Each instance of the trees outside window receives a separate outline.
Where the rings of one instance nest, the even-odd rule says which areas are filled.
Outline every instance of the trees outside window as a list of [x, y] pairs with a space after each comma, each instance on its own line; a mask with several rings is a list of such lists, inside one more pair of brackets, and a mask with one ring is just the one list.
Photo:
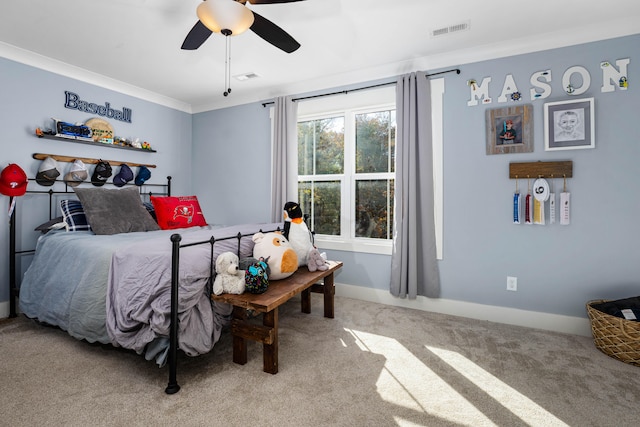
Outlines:
[[304, 213], [309, 215], [309, 227], [319, 235], [334, 236], [349, 239], [371, 239], [388, 240], [392, 238], [394, 184], [395, 140], [395, 109], [392, 105], [361, 110], [346, 110], [323, 117], [303, 118], [298, 122], [298, 189], [299, 201]]
[[[304, 213], [310, 216], [309, 227], [316, 232], [316, 241], [322, 249], [349, 251], [390, 255], [392, 250], [396, 139], [396, 90], [394, 84], [383, 87], [350, 93], [346, 96], [319, 97], [301, 102], [298, 106], [298, 183], [299, 201]], [[432, 135], [433, 141], [433, 164], [421, 166], [432, 170], [434, 177], [434, 210], [438, 258], [442, 260], [443, 224], [443, 125], [445, 81], [440, 78], [431, 80]]]

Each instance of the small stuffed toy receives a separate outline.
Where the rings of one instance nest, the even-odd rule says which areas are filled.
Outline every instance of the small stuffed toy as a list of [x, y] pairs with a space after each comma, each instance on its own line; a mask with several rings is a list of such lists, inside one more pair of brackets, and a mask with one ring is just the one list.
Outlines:
[[307, 265], [309, 271], [324, 271], [328, 269], [328, 266], [318, 250], [313, 243], [313, 235], [309, 230], [303, 218], [303, 214], [299, 205], [294, 202], [287, 202], [284, 207], [284, 236], [288, 239], [298, 258], [298, 266]]
[[252, 239], [254, 243], [253, 256], [258, 259], [263, 258], [267, 261], [268, 266], [270, 270], [269, 280], [279, 280], [290, 276], [298, 269], [298, 260], [295, 252], [286, 238], [280, 232], [271, 232], [265, 233], [259, 232], [253, 235]]
[[219, 295], [223, 293], [236, 294], [242, 294], [245, 290], [245, 271], [239, 269], [239, 259], [237, 255], [232, 252], [223, 252], [216, 258], [216, 275], [213, 286], [213, 292], [215, 295]]
[[313, 248], [308, 254], [307, 265], [309, 271], [313, 272], [317, 270], [320, 271], [326, 271], [329, 267], [327, 263], [325, 258], [326, 254], [321, 254], [317, 248]]
[[267, 289], [269, 284], [268, 277], [268, 271], [270, 270], [267, 263], [264, 258], [260, 258], [246, 267], [245, 277], [246, 291], [251, 293], [258, 294], [265, 292]]

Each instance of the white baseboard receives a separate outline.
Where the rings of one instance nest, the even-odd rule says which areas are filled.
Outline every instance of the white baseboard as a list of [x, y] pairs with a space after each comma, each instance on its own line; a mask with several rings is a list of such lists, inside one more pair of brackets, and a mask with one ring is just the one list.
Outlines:
[[426, 311], [475, 319], [539, 329], [563, 333], [592, 337], [590, 323], [587, 318], [582, 318], [494, 306], [443, 299], [431, 299], [419, 296], [415, 299], [398, 298], [391, 295], [389, 291], [336, 283], [336, 295], [361, 300], [389, 305]]
[[[523, 310], [443, 299], [431, 299], [419, 296], [413, 300], [394, 297], [388, 291], [344, 284], [336, 283], [336, 295], [361, 300], [389, 305], [475, 319], [565, 333], [592, 337], [589, 319]], [[9, 316], [10, 306], [8, 301], [0, 303], [0, 318], [5, 318]]]
[[6, 302], [0, 302], [0, 319], [7, 318], [9, 317], [10, 311], [10, 306], [9, 301], [4, 301]]

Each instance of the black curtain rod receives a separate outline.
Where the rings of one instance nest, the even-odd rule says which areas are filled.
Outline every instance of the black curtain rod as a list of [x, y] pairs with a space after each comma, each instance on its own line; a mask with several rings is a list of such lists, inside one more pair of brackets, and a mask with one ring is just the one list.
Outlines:
[[[375, 88], [389, 85], [396, 84], [396, 80], [392, 81], [363, 87], [334, 92], [315, 95], [308, 96], [297, 98], [293, 98], [292, 101], [296, 101], [309, 99], [327, 96], [342, 94], [347, 94], [350, 92]], [[451, 69], [443, 71], [425, 75], [426, 78], [447, 73], [456, 72], [456, 74], [460, 74], [461, 70], [459, 69]], [[273, 101], [261, 103], [263, 107], [276, 103]]]

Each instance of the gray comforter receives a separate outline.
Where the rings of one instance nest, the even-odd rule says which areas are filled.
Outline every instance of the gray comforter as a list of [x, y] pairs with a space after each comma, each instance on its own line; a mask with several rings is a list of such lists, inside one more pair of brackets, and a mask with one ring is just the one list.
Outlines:
[[[20, 309], [26, 316], [60, 327], [76, 338], [93, 342], [108, 343], [130, 349], [142, 354], [146, 351], [148, 358], [155, 357], [159, 364], [163, 363], [166, 351], [170, 317], [171, 249], [170, 235], [177, 233], [182, 235], [182, 244], [210, 239], [213, 234], [217, 240], [226, 237], [275, 229], [279, 224], [253, 224], [220, 228], [213, 230], [209, 227], [98, 236], [88, 232], [50, 232], [39, 239], [33, 261], [24, 276], [20, 289]], [[222, 327], [227, 322], [231, 307], [223, 304], [211, 304], [207, 284], [210, 273], [210, 245], [183, 248], [180, 252], [179, 320], [179, 348], [189, 355], [203, 354], [211, 350], [219, 338]], [[221, 252], [238, 250], [238, 239], [217, 241], [214, 245], [214, 259]], [[253, 243], [249, 236], [241, 240], [241, 256], [252, 255]]]

